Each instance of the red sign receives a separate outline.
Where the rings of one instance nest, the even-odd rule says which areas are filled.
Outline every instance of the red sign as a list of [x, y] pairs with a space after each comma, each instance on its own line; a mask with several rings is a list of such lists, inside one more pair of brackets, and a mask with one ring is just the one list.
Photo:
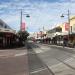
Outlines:
[[69, 23], [65, 23], [65, 30], [68, 31], [69, 31]]
[[22, 23], [21, 28], [22, 31], [25, 31], [25, 23]]

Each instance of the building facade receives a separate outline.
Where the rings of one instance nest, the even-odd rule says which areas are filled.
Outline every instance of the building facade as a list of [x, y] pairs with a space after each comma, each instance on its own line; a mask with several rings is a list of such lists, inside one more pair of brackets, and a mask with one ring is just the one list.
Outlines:
[[8, 47], [14, 44], [16, 39], [15, 40], [16, 32], [16, 31], [10, 28], [5, 22], [0, 19], [0, 48]]

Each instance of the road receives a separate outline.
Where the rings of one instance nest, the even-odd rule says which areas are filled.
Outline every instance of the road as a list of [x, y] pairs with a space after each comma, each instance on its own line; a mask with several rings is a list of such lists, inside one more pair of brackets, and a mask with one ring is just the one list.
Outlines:
[[28, 62], [27, 57], [27, 50], [24, 48], [20, 48], [18, 49], [14, 49], [4, 50], [0, 50], [0, 75], [28, 75], [28, 65], [27, 67], [28, 63], [27, 60]]
[[27, 44], [27, 49], [26, 47], [13, 49], [5, 50], [0, 50], [0, 75], [75, 75], [75, 49], [73, 48], [69, 48], [67, 47], [63, 48], [62, 46], [50, 45], [37, 43], [29, 42]]
[[29, 44], [28, 43], [27, 49], [28, 47], [28, 57], [29, 71], [29, 75], [53, 75], [52, 71], [45, 65], [46, 64], [42, 62], [41, 59], [40, 59], [32, 48], [33, 45], [36, 49], [37, 46], [32, 44], [33, 43]]
[[66, 47], [64, 48], [60, 46], [51, 45], [41, 44], [31, 43], [29, 44], [30, 48], [28, 49], [28, 53], [29, 57], [28, 55], [29, 59], [29, 69], [30, 75], [75, 75], [75, 49], [70, 48]]

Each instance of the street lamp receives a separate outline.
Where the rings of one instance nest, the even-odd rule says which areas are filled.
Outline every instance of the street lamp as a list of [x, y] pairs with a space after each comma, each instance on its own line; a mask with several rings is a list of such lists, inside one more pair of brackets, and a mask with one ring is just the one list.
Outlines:
[[69, 26], [68, 31], [68, 39], [69, 41], [70, 29], [70, 11], [68, 9], [67, 14], [62, 14], [61, 17], [65, 17], [63, 16], [66, 15], [68, 16], [68, 26], [69, 24], [68, 28]]
[[27, 15], [25, 16], [29, 18], [31, 16], [29, 14], [25, 14]]
[[[22, 24], [22, 19], [23, 15], [26, 15], [27, 19], [28, 18], [31, 16], [29, 14], [25, 14], [22, 12], [22, 8], [21, 10], [21, 16], [20, 27]], [[21, 31], [21, 26], [20, 29]]]
[[61, 16], [62, 17], [64, 17], [63, 13]]

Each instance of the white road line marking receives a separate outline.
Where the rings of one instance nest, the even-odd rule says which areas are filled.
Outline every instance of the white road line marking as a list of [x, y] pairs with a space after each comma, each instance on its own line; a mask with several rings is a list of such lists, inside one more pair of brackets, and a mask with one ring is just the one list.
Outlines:
[[56, 67], [60, 65], [62, 65], [61, 61], [60, 63], [50, 66], [50, 68]]
[[43, 68], [40, 69], [36, 71], [30, 72], [31, 74], [40, 72], [46, 70], [48, 68], [41, 69]]
[[37, 54], [46, 52], [50, 50], [50, 48], [41, 48], [43, 47], [35, 49], [34, 50]]
[[43, 51], [39, 49], [40, 50], [35, 50], [36, 53], [43, 53]]
[[26, 53], [18, 53], [20, 54], [15, 54], [15, 56], [20, 56], [28, 54]]

